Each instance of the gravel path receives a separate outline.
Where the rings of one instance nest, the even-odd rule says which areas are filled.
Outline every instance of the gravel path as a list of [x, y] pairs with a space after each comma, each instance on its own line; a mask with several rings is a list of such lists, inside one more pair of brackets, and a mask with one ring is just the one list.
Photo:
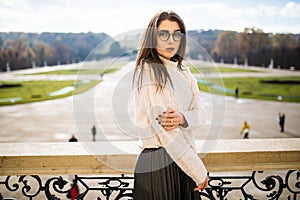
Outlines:
[[[131, 120], [131, 110], [126, 110], [130, 103], [131, 77], [134, 64], [130, 63], [116, 73], [104, 75], [102, 82], [94, 88], [82, 94], [70, 97], [48, 101], [9, 106], [0, 106], [0, 142], [62, 142], [67, 141], [73, 133], [82, 141], [92, 141], [91, 128], [94, 123], [97, 128], [96, 140], [136, 140]], [[251, 126], [250, 138], [287, 138], [300, 137], [300, 104], [246, 99], [236, 99], [233, 97], [226, 97], [201, 93], [202, 100], [207, 109], [209, 119], [202, 129], [198, 139], [236, 139], [241, 138], [240, 130], [245, 119]], [[33, 78], [36, 80], [46, 79], [57, 80], [73, 79], [77, 77], [65, 75], [61, 76], [46, 75], [22, 76], [22, 72], [18, 72], [4, 73], [0, 74], [0, 80], [23, 80]], [[286, 116], [286, 129], [285, 133], [280, 133], [278, 123], [278, 112], [285, 112]], [[299, 76], [299, 72], [294, 72], [279, 70], [273, 70], [269, 75], [280, 76], [295, 75]], [[95, 79], [99, 77], [82, 75], [76, 78], [85, 79]], [[31, 72], [41, 70], [53, 70], [54, 66], [50, 68], [32, 69], [25, 72]], [[264, 76], [269, 73], [254, 73], [258, 76]], [[75, 68], [80, 65], [70, 65], [69, 68]], [[239, 76], [252, 76], [248, 74], [239, 74]], [[227, 74], [223, 76], [231, 76]]]

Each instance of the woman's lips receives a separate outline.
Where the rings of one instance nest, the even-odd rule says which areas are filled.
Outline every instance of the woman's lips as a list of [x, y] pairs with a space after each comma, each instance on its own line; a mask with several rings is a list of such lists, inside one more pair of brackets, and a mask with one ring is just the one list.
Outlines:
[[172, 52], [176, 49], [171, 47], [170, 48], [166, 48], [167, 51]]

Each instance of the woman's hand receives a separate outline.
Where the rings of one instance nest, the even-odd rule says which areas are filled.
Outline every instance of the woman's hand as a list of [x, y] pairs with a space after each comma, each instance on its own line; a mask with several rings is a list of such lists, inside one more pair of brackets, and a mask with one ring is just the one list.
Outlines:
[[208, 185], [209, 178], [210, 177], [206, 176], [205, 180], [203, 180], [205, 181], [199, 184], [198, 185], [195, 189], [194, 187], [194, 191], [200, 191], [198, 190], [203, 191]]
[[169, 131], [174, 129], [178, 127], [182, 124], [185, 124], [186, 122], [186, 121], [182, 113], [178, 113], [176, 110], [172, 109], [168, 109], [157, 117], [156, 119], [161, 126], [166, 130]]

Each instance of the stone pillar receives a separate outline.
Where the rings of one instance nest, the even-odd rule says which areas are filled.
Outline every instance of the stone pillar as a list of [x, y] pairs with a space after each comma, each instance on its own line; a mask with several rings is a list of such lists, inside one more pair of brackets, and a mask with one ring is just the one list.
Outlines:
[[270, 60], [269, 69], [273, 69], [274, 62], [272, 58]]
[[6, 72], [10, 72], [11, 71], [10, 66], [8, 61], [6, 64]]
[[237, 65], [237, 57], [234, 57], [234, 65]]
[[33, 59], [32, 64], [32, 68], [36, 68], [36, 63]]
[[248, 60], [249, 59], [245, 58], [244, 63], [244, 67], [248, 67]]

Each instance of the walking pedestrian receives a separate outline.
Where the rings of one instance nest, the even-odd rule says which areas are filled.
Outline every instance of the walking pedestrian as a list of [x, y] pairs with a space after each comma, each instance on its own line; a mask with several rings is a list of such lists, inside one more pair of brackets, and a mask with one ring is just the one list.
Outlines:
[[283, 134], [284, 131], [285, 119], [285, 113], [281, 112], [283, 113], [279, 113], [279, 122], [280, 130]]
[[70, 137], [69, 142], [78, 142], [78, 141], [74, 134], [72, 134], [71, 139]]
[[249, 137], [250, 130], [250, 126], [247, 121], [244, 121], [244, 123], [242, 127], [241, 134], [243, 137], [243, 139], [248, 139]]
[[96, 128], [94, 124], [91, 130], [94, 143], [96, 140]]
[[235, 90], [235, 97], [238, 98], [239, 96], [239, 90], [238, 86]]

